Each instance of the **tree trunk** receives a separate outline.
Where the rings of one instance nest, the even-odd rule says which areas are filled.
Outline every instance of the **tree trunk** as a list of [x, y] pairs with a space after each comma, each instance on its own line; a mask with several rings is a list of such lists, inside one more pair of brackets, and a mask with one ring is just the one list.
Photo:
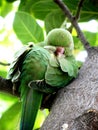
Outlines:
[[66, 87], [59, 91], [51, 109], [49, 116], [48, 116], [43, 125], [41, 128], [41, 130], [98, 130], [98, 111], [97, 113], [98, 107], [98, 49], [96, 48], [90, 48], [88, 51], [88, 56], [86, 60], [86, 61], [82, 67], [79, 72], [79, 76], [70, 84]]

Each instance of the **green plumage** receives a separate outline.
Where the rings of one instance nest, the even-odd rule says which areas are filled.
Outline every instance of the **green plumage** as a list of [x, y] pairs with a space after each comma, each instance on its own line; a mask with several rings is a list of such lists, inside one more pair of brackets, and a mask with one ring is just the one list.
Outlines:
[[11, 79], [14, 85], [14, 87], [13, 85], [14, 91], [18, 89], [21, 95], [22, 105], [22, 110], [20, 126], [20, 130], [32, 130], [32, 129], [34, 126], [34, 124], [39, 107], [40, 109], [41, 102], [43, 95], [43, 93], [36, 90], [32, 90], [34, 89], [29, 87], [29, 83], [34, 80], [43, 80], [45, 78], [45, 74], [49, 60], [49, 57], [50, 55], [48, 51], [38, 46], [34, 45], [33, 44], [33, 48], [32, 46], [27, 46], [21, 49], [16, 55], [15, 60], [12, 64], [9, 71], [8, 78], [9, 79]]
[[47, 84], [51, 85], [53, 87], [60, 88], [66, 86], [74, 77], [75, 79], [78, 73], [78, 66], [76, 61], [74, 57], [73, 56], [65, 57], [65, 55], [63, 55], [59, 57], [60, 56], [56, 57], [55, 55], [52, 55], [49, 63], [47, 69], [45, 76], [45, 80]]
[[[72, 55], [73, 54], [65, 56], [66, 53], [61, 55], [55, 55], [55, 51], [56, 49], [54, 45], [53, 47], [53, 41], [52, 43], [52, 47], [51, 45], [50, 50], [43, 47], [41, 47], [37, 45], [29, 45], [24, 47], [19, 51], [15, 54], [15, 59], [11, 65], [8, 73], [8, 77], [7, 78], [11, 80], [13, 83], [13, 92], [17, 91], [20, 92], [22, 103], [22, 108], [20, 126], [20, 130], [32, 130], [34, 127], [34, 125], [37, 113], [42, 101], [43, 95], [45, 93], [52, 93], [56, 91], [62, 87], [65, 87], [71, 80], [77, 76], [78, 72], [78, 68], [77, 63], [75, 59]], [[37, 83], [41, 81], [45, 83], [43, 83], [39, 84]], [[56, 47], [59, 46], [59, 42], [57, 46], [56, 44]], [[65, 47], [66, 43], [65, 45], [64, 43], [64, 49]]]
[[[45, 41], [48, 46], [45, 48], [48, 50], [52, 53], [50, 61], [48, 65], [47, 70], [45, 76], [45, 80], [47, 84], [49, 84], [54, 87], [60, 88], [66, 86], [74, 77], [75, 79], [78, 73], [78, 66], [77, 62], [74, 57], [73, 55], [74, 45], [72, 36], [69, 31], [68, 31], [65, 29], [60, 28], [56, 28], [52, 30], [48, 33], [48, 34]], [[62, 51], [60, 55], [59, 54], [55, 54], [55, 51], [56, 53], [58, 47], [62, 47], [57, 51], [60, 51], [61, 48], [65, 49], [64, 50], [63, 54], [62, 55]]]
[[[32, 89], [32, 88], [27, 87], [30, 82], [34, 80], [40, 80], [44, 79], [49, 59], [49, 54], [45, 49], [38, 47], [34, 46], [36, 47], [33, 47], [31, 51], [27, 54], [22, 65], [22, 67], [20, 79], [21, 82], [20, 87], [21, 94], [24, 101], [26, 101], [26, 103], [24, 103], [23, 101], [24, 110], [23, 108], [22, 114], [23, 112], [22, 117], [24, 117], [20, 120], [22, 121], [21, 124], [21, 130], [27, 130], [25, 129], [31, 130], [34, 125], [35, 120], [36, 118], [37, 112], [40, 107], [43, 94], [43, 93], [37, 91]], [[31, 92], [32, 90], [32, 94]], [[23, 123], [24, 121], [24, 125]], [[25, 105], [26, 104], [26, 107]]]
[[49, 32], [45, 40], [45, 43], [48, 45], [55, 46], [57, 46], [55, 47], [60, 46], [65, 48], [65, 52], [66, 56], [69, 55], [71, 55], [74, 48], [73, 38], [72, 37], [71, 33], [67, 30], [63, 28], [55, 28]]

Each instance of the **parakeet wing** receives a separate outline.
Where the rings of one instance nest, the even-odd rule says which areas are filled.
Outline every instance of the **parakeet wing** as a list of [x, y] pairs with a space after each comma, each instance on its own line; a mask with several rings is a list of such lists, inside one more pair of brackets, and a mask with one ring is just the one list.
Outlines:
[[22, 47], [20, 50], [15, 53], [15, 56], [14, 60], [10, 66], [10, 67], [7, 77], [8, 79], [12, 79], [12, 81], [13, 81], [17, 80], [20, 74], [19, 67], [20, 67], [23, 60], [27, 53], [31, 50], [32, 46], [31, 45], [27, 45], [27, 46]]
[[53, 87], [58, 87], [56, 88], [63, 87], [64, 87], [65, 84], [66, 86], [73, 77], [68, 76], [68, 74], [66, 73], [64, 73], [57, 67], [48, 66], [47, 69], [47, 71], [45, 75], [45, 79], [46, 83], [52, 86]]
[[54, 56], [50, 59], [50, 60], [49, 64], [47, 68], [46, 74], [45, 75], [45, 79], [46, 83], [54, 87], [58, 87], [58, 88], [62, 86], [63, 88], [64, 86], [64, 85], [68, 84], [68, 82], [74, 77], [68, 76], [68, 73], [63, 71], [62, 70], [60, 67], [60, 65], [57, 58]]
[[59, 64], [56, 57], [54, 56], [56, 55], [51, 55], [51, 58], [49, 62], [50, 66], [54, 67], [58, 67], [59, 65]]
[[74, 57], [73, 56], [67, 57], [61, 56], [63, 57], [58, 57], [58, 61], [63, 72], [67, 72], [69, 76], [71, 76], [76, 77], [78, 73], [78, 65]]

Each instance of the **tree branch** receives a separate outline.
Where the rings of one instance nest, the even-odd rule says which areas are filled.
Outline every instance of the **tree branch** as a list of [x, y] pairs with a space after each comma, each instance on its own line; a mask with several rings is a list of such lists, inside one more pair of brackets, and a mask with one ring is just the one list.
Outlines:
[[80, 18], [80, 14], [83, 4], [85, 0], [80, 0], [78, 4], [77, 12], [76, 13], [75, 18], [78, 20]]
[[83, 115], [78, 116], [72, 123], [70, 128], [68, 129], [70, 130], [77, 129], [75, 130], [80, 130], [81, 127], [81, 130], [85, 130], [83, 129], [88, 130], [98, 130], [98, 110], [94, 109], [90, 109], [88, 110], [83, 113], [81, 114]]
[[49, 115], [41, 128], [41, 130], [98, 130], [98, 48], [90, 48], [89, 50], [89, 54], [86, 61], [84, 63], [79, 72], [79, 74], [77, 78], [71, 83], [58, 92], [55, 100], [52, 105], [50, 114]]
[[[77, 11], [76, 10], [76, 15], [73, 17], [78, 21], [80, 17], [80, 13], [84, 2], [86, 0], [80, 0], [78, 4]], [[68, 30], [71, 32], [72, 32], [73, 27], [72, 23]]]
[[7, 66], [11, 65], [9, 64], [11, 63], [6, 63], [0, 62], [0, 65]]
[[79, 38], [83, 44], [85, 49], [88, 51], [88, 50], [90, 47], [89, 43], [86, 39], [79, 26], [76, 19], [75, 18], [71, 13], [68, 7], [60, 0], [54, 0], [54, 1], [62, 10], [68, 18], [76, 30]]
[[13, 85], [11, 81], [12, 80], [10, 80], [3, 78], [0, 76], [0, 92], [4, 92], [9, 93], [12, 95], [20, 97], [19, 96], [19, 94], [16, 90], [13, 94]]

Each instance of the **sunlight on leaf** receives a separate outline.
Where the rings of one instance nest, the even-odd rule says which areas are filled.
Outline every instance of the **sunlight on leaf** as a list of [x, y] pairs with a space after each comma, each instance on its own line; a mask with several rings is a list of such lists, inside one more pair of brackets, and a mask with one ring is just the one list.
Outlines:
[[48, 109], [44, 109], [43, 111], [39, 110], [38, 113], [34, 127], [36, 129], [41, 127], [43, 122], [44, 122], [45, 118], [47, 117], [49, 113]]
[[2, 116], [0, 122], [0, 130], [14, 130], [19, 127], [20, 115], [20, 103], [18, 102], [16, 103], [9, 108]]
[[13, 26], [16, 34], [23, 43], [32, 42], [36, 43], [39, 42], [43, 41], [44, 39], [43, 31], [42, 29], [38, 24], [34, 18], [28, 14], [24, 12], [17, 12], [15, 16], [15, 18]]
[[[59, 11], [61, 10], [55, 10], [57, 11], [53, 11], [46, 16], [45, 21], [45, 25], [46, 31], [47, 33], [54, 28], [60, 28], [65, 19], [65, 17], [63, 13], [64, 12]], [[57, 19], [58, 19], [58, 20], [57, 21]]]

